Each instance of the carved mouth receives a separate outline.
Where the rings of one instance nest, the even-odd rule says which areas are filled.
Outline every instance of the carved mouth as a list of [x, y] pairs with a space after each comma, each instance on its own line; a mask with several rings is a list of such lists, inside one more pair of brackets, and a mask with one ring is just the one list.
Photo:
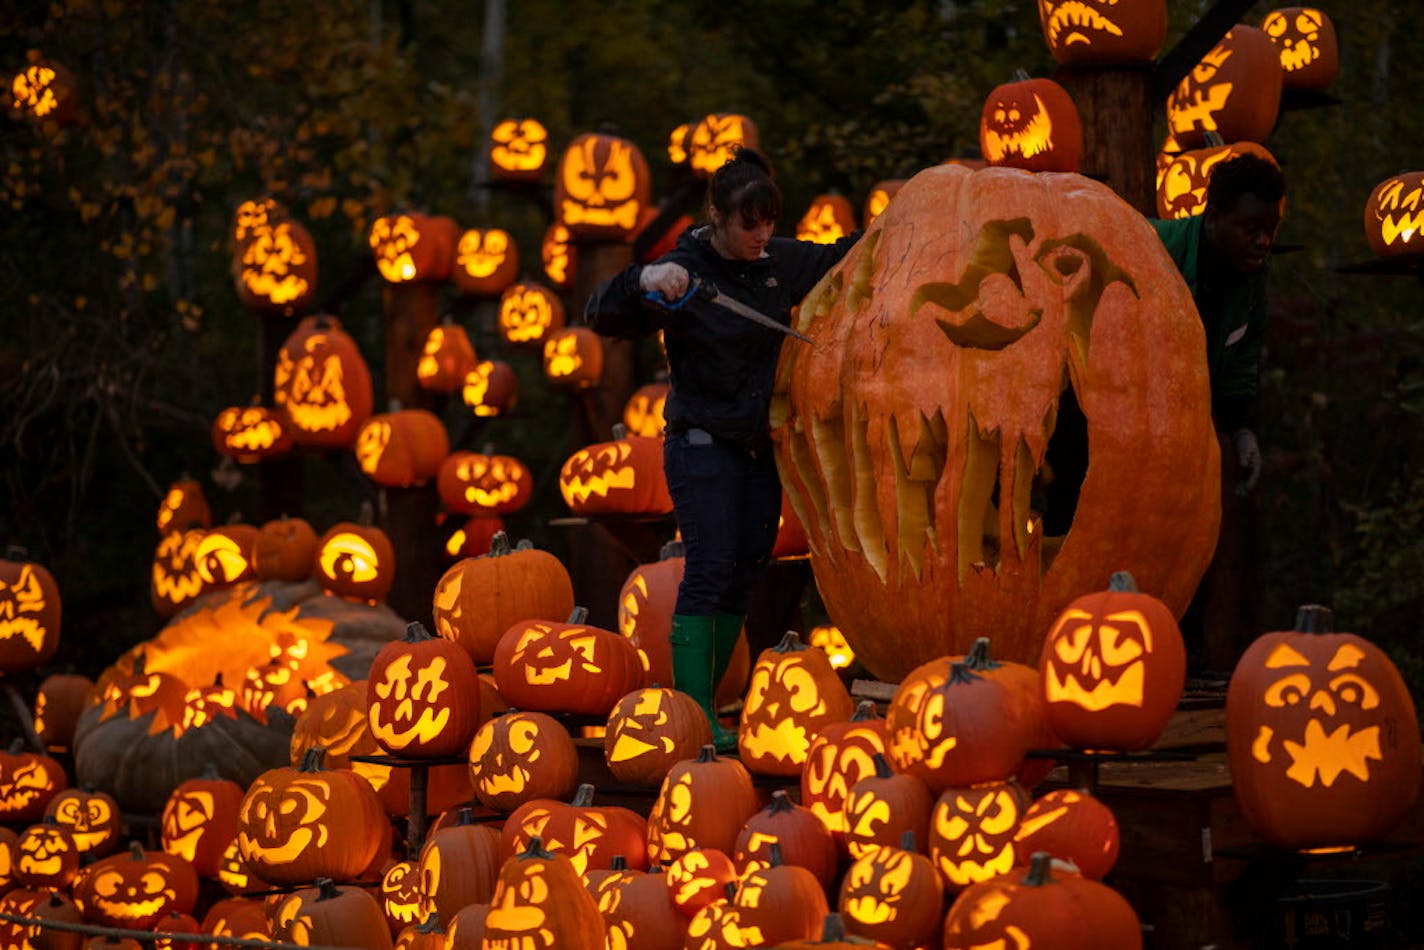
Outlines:
[[[1096, 9], [1078, 0], [1071, 0], [1056, 7], [1046, 24], [1050, 43], [1068, 46], [1077, 43], [1087, 44], [1091, 42], [1088, 33], [1106, 33], [1119, 38], [1124, 34], [1114, 22], [1101, 15]], [[1066, 31], [1068, 35], [1060, 40], [1060, 35]]]

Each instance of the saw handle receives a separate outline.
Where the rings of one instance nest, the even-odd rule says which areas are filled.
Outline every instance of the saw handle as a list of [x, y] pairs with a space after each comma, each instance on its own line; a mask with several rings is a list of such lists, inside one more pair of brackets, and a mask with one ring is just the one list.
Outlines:
[[716, 287], [699, 276], [694, 274], [689, 274], [689, 280], [687, 289], [681, 296], [671, 301], [659, 291], [649, 291], [644, 293], [644, 297], [650, 301], [668, 310], [677, 310], [682, 308], [695, 296], [704, 299], [714, 299], [717, 295]]

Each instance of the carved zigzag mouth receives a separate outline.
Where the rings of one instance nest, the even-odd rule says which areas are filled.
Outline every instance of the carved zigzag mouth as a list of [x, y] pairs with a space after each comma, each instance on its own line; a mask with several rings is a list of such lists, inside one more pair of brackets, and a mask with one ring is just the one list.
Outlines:
[[[1047, 24], [1047, 32], [1051, 43], [1069, 45], [1076, 43], [1087, 44], [1091, 42], [1086, 33], [1106, 33], [1119, 38], [1124, 33], [1115, 23], [1090, 6], [1077, 0], [1071, 0], [1058, 6], [1051, 15]], [[1068, 31], [1068, 36], [1060, 41], [1060, 36], [1064, 31]]]

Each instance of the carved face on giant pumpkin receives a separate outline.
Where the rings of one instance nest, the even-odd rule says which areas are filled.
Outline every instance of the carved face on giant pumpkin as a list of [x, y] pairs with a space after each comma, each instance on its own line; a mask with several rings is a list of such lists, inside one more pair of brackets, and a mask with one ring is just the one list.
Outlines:
[[[1131, 569], [1142, 588], [1181, 610], [1212, 555], [1219, 516], [1218, 479], [1201, 324], [1185, 284], [1146, 222], [1108, 189], [1087, 179], [942, 165], [917, 173], [844, 259], [813, 289], [800, 308], [797, 329], [820, 341], [817, 347], [782, 348], [771, 406], [772, 432], [785, 490], [810, 539], [812, 567], [828, 611], [872, 674], [892, 682], [932, 657], [968, 652], [978, 623], [994, 617], [996, 652], [1004, 659], [1033, 663], [1048, 622], [1080, 591], [1095, 588], [1115, 569]], [[1031, 501], [1057, 419], [1059, 396], [1070, 386], [1086, 418], [1090, 461], [1068, 532], [1046, 540]], [[1141, 528], [1171, 525], [1171, 545]], [[949, 213], [962, 225], [947, 231], [932, 225]], [[897, 618], [887, 636], [883, 616]]]

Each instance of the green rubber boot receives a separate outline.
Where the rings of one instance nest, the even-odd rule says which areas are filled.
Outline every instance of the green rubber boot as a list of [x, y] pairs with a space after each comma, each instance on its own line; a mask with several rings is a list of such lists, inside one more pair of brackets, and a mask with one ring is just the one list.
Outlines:
[[713, 673], [714, 695], [730, 665], [737, 643], [742, 631], [745, 617], [741, 615], [718, 611], [713, 617]]
[[702, 707], [711, 725], [713, 744], [719, 752], [734, 751], [737, 745], [736, 734], [723, 728], [717, 718], [715, 709], [714, 652], [714, 619], [706, 616], [674, 615], [669, 640], [671, 646], [674, 682], [675, 688], [689, 695]]

